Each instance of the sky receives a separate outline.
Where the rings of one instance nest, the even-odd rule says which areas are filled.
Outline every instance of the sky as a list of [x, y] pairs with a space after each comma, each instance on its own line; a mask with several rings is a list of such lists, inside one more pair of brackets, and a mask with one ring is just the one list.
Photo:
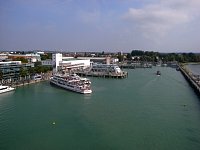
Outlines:
[[25, 51], [36, 50], [49, 50], [74, 51], [80, 51], [117, 52], [121, 51], [126, 52], [130, 52], [137, 49], [138, 50], [164, 52], [200, 52], [200, 0], [0, 0], [0, 51], [4, 51], [21, 50]]

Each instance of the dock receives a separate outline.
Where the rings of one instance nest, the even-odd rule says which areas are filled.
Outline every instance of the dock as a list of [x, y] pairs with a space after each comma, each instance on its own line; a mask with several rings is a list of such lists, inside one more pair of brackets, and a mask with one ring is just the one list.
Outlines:
[[200, 96], [200, 76], [193, 75], [193, 74], [184, 67], [183, 66], [179, 66], [181, 72], [186, 79], [198, 95]]
[[90, 71], [92, 72], [76, 72], [77, 75], [82, 76], [96, 77], [111, 78], [120, 78], [118, 79], [126, 78], [128, 75], [128, 73], [124, 71], [120, 72], [122, 73], [107, 72], [94, 72]]

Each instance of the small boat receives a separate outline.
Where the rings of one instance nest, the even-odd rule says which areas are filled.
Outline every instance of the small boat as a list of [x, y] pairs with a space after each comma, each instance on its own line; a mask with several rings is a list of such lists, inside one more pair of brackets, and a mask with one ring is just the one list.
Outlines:
[[160, 70], [159, 72], [158, 70], [156, 73], [157, 76], [160, 76], [161, 74]]
[[37, 74], [33, 77], [35, 81], [37, 80], [41, 80], [42, 78], [42, 76], [38, 74]]
[[15, 90], [15, 88], [8, 86], [4, 86], [0, 85], [0, 95], [2, 93], [9, 92]]

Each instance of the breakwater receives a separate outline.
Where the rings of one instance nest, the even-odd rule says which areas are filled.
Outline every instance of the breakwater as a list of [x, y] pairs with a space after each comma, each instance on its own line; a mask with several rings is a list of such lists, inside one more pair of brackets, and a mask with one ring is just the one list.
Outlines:
[[200, 77], [196, 75], [193, 75], [191, 72], [187, 70], [185, 66], [179, 66], [181, 72], [186, 79], [190, 84], [197, 94], [200, 95]]

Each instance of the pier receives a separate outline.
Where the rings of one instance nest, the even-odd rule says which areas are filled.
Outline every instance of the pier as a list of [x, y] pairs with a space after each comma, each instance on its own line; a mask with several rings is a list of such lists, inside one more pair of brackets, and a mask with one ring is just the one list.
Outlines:
[[179, 66], [181, 72], [186, 79], [190, 84], [197, 94], [200, 96], [200, 76], [193, 75], [190, 71], [186, 71], [188, 70], [183, 66]]
[[107, 72], [95, 72], [89, 71], [91, 72], [76, 72], [76, 74], [78, 74], [80, 76], [87, 76], [96, 77], [111, 78], [122, 78], [120, 79], [125, 78], [128, 76], [128, 73], [124, 71], [120, 72], [122, 73]]

